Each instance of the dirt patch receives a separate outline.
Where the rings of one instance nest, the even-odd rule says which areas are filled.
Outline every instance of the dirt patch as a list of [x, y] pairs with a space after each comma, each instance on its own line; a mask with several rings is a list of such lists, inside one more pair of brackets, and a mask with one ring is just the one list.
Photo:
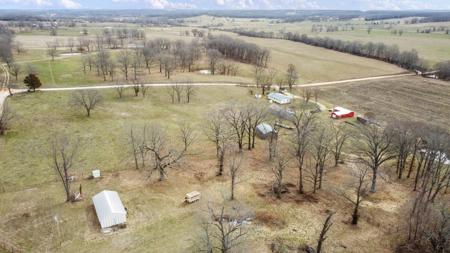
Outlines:
[[260, 224], [262, 224], [271, 228], [282, 228], [286, 225], [286, 221], [279, 217], [278, 216], [278, 215], [270, 211], [257, 211], [255, 215], [255, 221]]

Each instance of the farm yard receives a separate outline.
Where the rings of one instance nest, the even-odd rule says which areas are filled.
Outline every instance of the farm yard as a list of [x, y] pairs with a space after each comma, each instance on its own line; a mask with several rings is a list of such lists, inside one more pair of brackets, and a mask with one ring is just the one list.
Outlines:
[[[15, 95], [10, 102], [12, 107], [17, 113], [17, 119], [2, 144], [2, 151], [0, 155], [3, 191], [0, 197], [2, 203], [0, 227], [4, 234], [26, 251], [59, 251], [70, 252], [81, 247], [87, 251], [94, 248], [99, 251], [118, 252], [125, 250], [139, 252], [151, 246], [153, 252], [182, 252], [192, 250], [201, 234], [201, 222], [207, 209], [207, 203], [220, 203], [229, 197], [229, 177], [219, 178], [215, 177], [216, 167], [212, 146], [201, 134], [200, 125], [208, 111], [225, 105], [230, 101], [250, 101], [250, 96], [242, 95], [244, 88], [208, 88], [199, 88], [199, 94], [192, 104], [171, 105], [163, 88], [153, 88], [149, 98], [134, 98], [129, 95], [122, 100], [118, 100], [113, 91], [104, 92], [105, 104], [90, 119], [84, 118], [80, 112], [65, 108], [69, 98], [69, 93], [39, 93], [31, 95]], [[336, 239], [326, 247], [331, 252], [388, 252], [395, 241], [386, 239], [392, 236], [391, 224], [395, 222], [401, 210], [400, 206], [393, 209], [388, 203], [402, 203], [407, 193], [400, 184], [387, 185], [368, 202], [364, 218], [359, 229], [346, 230], [349, 226], [346, 212], [349, 208], [336, 191], [339, 184], [350, 182], [351, 163], [327, 171], [326, 187], [316, 195], [298, 196], [295, 192], [296, 168], [289, 169], [286, 183], [292, 188], [283, 201], [277, 200], [270, 194], [271, 169], [267, 161], [267, 142], [258, 141], [256, 149], [246, 154], [245, 170], [241, 176], [245, 181], [237, 186], [236, 201], [229, 204], [238, 206], [255, 217], [255, 225], [251, 225], [252, 235], [244, 246], [262, 252], [269, 252], [270, 242], [280, 240], [285, 244], [295, 246], [313, 242], [322, 221], [316, 214], [320, 213], [324, 216], [328, 209], [341, 210], [337, 215], [335, 228], [331, 235]], [[166, 182], [157, 182], [155, 176], [149, 178], [149, 171], [134, 170], [127, 145], [127, 132], [130, 127], [150, 122], [161, 122], [163, 118], [165, 127], [172, 133], [180, 121], [189, 120], [195, 128], [199, 128], [199, 137], [193, 148], [197, 153], [169, 172]], [[60, 184], [53, 176], [54, 172], [49, 167], [48, 140], [57, 132], [77, 132], [83, 144], [75, 170], [76, 180], [73, 185], [82, 184], [85, 200], [79, 203], [63, 204], [64, 195]], [[129, 212], [127, 228], [106, 238], [100, 234], [90, 198], [102, 189], [118, 190]], [[204, 194], [201, 202], [186, 207], [182, 203], [184, 193], [197, 189]], [[367, 238], [373, 238], [364, 251], [359, 250], [358, 241], [354, 240], [355, 235]], [[92, 168], [100, 168], [104, 176], [99, 180], [86, 180]], [[376, 199], [388, 196], [389, 201], [381, 203]], [[391, 219], [386, 220], [379, 213], [391, 214]], [[33, 129], [27, 129], [32, 121]], [[379, 244], [375, 239], [386, 242]], [[375, 227], [383, 227], [381, 231]]]
[[[435, 251], [435, 238], [450, 231], [448, 220], [450, 181], [450, 84], [440, 72], [431, 72], [431, 79], [399, 64], [282, 39], [242, 36], [230, 31], [236, 28], [277, 33], [295, 32], [346, 40], [376, 41], [395, 44], [402, 50], [417, 49], [429, 66], [450, 58], [448, 33], [430, 27], [446, 27], [450, 22], [411, 23], [411, 17], [366, 21], [362, 18], [339, 20], [331, 13], [317, 21], [315, 15], [300, 22], [292, 17], [254, 18], [247, 13], [234, 12], [230, 18], [220, 11], [215, 16], [173, 12], [162, 18], [152, 12], [130, 17], [127, 10], [116, 18], [102, 11], [84, 14], [71, 23], [69, 12], [56, 12], [55, 21], [2, 21], [0, 12], [0, 62], [7, 72], [0, 68], [0, 95], [3, 105], [0, 121], [0, 252], [164, 252], [359, 253], [445, 253]], [[104, 205], [120, 216], [101, 218]], [[108, 191], [99, 202], [92, 198], [103, 191]], [[330, 26], [339, 28], [334, 32], [317, 31]], [[440, 240], [438, 247], [450, 247], [450, 241]]]

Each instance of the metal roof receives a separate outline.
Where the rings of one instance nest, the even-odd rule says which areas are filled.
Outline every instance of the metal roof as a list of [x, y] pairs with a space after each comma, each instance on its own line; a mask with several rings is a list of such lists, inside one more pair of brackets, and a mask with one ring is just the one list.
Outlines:
[[124, 223], [126, 222], [126, 212], [121, 200], [117, 192], [113, 191], [104, 190], [96, 195], [92, 198], [97, 215], [102, 228], [105, 228]]
[[273, 130], [272, 126], [266, 123], [262, 123], [258, 125], [257, 126], [257, 130], [261, 132], [263, 134], [267, 134], [273, 132]]
[[268, 96], [269, 99], [277, 100], [279, 101], [284, 100], [286, 99], [290, 101], [292, 99], [288, 96], [280, 93], [270, 93]]

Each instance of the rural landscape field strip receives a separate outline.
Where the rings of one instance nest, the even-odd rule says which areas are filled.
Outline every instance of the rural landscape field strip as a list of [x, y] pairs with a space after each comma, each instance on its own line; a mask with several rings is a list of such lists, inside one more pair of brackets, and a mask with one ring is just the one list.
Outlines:
[[[403, 77], [403, 78], [387, 80], [383, 83], [372, 82], [349, 84], [336, 87], [324, 87], [322, 100], [336, 104], [350, 107], [363, 113], [368, 111], [372, 111], [376, 113], [380, 119], [394, 119], [398, 118], [432, 122], [443, 127], [448, 127], [448, 117], [450, 117], [450, 87], [444, 82], [440, 81], [428, 80], [415, 77]], [[429, 95], [427, 91], [432, 91]]]

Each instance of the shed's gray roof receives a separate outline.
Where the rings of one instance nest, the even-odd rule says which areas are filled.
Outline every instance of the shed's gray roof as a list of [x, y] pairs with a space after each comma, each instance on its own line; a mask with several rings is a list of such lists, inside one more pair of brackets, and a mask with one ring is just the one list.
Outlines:
[[258, 127], [256, 127], [259, 132], [263, 134], [268, 134], [272, 132], [273, 132], [273, 130], [272, 126], [266, 123], [262, 123], [258, 125], [256, 126]]

